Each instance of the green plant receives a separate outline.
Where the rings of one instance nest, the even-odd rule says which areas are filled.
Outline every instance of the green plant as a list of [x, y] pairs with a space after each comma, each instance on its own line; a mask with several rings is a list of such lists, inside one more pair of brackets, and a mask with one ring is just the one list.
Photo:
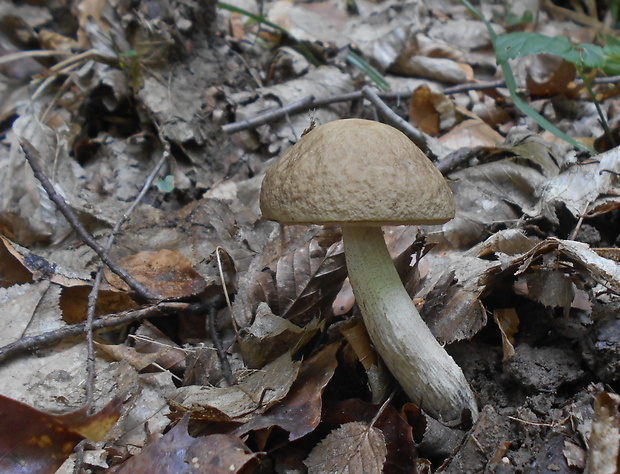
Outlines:
[[591, 44], [572, 45], [568, 39], [563, 36], [551, 37], [536, 33], [526, 32], [509, 33], [501, 36], [497, 35], [488, 20], [477, 11], [468, 0], [459, 0], [471, 13], [485, 23], [495, 51], [497, 63], [502, 69], [508, 90], [515, 105], [525, 114], [535, 120], [538, 125], [579, 149], [594, 153], [594, 150], [577, 141], [563, 132], [536, 111], [523, 99], [518, 95], [516, 80], [508, 60], [527, 55], [546, 53], [558, 56], [575, 65], [576, 68], [596, 106], [606, 133], [609, 129], [605, 118], [593, 92], [588, 78], [584, 73], [589, 68], [603, 68], [613, 53], [620, 57], [620, 47], [612, 45], [607, 49]]

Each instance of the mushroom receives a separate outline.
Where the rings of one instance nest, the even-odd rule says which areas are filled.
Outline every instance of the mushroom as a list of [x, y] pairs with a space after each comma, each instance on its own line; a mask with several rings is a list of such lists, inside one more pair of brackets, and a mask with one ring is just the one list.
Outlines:
[[460, 368], [430, 332], [405, 289], [388, 252], [381, 229], [382, 225], [424, 225], [444, 223], [454, 217], [455, 208], [453, 196], [442, 175], [418, 147], [399, 131], [382, 123], [359, 119], [346, 119], [331, 122], [308, 132], [273, 164], [265, 175], [260, 194], [260, 206], [264, 217], [282, 224], [317, 224], [342, 226], [345, 255], [351, 285], [371, 341], [388, 368], [410, 399], [430, 415], [446, 424], [454, 425], [477, 417], [478, 412], [473, 393]]

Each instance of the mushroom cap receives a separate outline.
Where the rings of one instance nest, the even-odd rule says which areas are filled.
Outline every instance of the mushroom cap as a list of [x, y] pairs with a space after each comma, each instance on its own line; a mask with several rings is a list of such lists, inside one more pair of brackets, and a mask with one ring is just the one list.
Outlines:
[[455, 209], [454, 198], [442, 175], [419, 148], [401, 132], [391, 126], [373, 121], [358, 119], [345, 119], [331, 122], [314, 129], [305, 135], [276, 161], [266, 173], [261, 189], [260, 204], [264, 218], [286, 224], [380, 225], [423, 225], [444, 223], [454, 217]]

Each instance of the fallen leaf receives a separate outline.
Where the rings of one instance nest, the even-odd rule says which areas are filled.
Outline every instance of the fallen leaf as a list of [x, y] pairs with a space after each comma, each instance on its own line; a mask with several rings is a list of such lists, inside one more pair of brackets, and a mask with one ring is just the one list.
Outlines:
[[304, 462], [310, 474], [364, 473], [373, 474], [382, 473], [387, 451], [383, 434], [379, 429], [362, 422], [351, 422], [343, 425], [331, 433], [316, 446]]
[[251, 431], [277, 426], [289, 432], [289, 442], [300, 438], [313, 431], [320, 424], [322, 405], [322, 395], [325, 388], [333, 376], [338, 363], [336, 353], [341, 343], [332, 343], [304, 362], [299, 374], [288, 394], [282, 401], [262, 416], [256, 416], [250, 421], [235, 430], [234, 434], [241, 436]]
[[493, 314], [493, 317], [500, 331], [502, 339], [503, 361], [506, 361], [515, 354], [514, 343], [515, 343], [514, 336], [516, 334], [519, 323], [519, 319], [516, 310], [513, 308], [507, 308], [505, 309], [496, 309]]
[[76, 411], [62, 415], [54, 415], [37, 410], [28, 405], [0, 395], [0, 417], [2, 421], [2, 428], [0, 432], [0, 470], [5, 473], [27, 472], [32, 474], [41, 473], [53, 473], [71, 453], [76, 445], [84, 438], [97, 442], [104, 437], [120, 417], [120, 399], [114, 399], [100, 411], [93, 415], [87, 415], [88, 407], [84, 407]]
[[258, 368], [273, 360], [285, 352], [289, 351], [294, 353], [309, 341], [323, 328], [324, 324], [317, 321], [310, 322], [302, 328], [285, 319], [274, 315], [265, 303], [261, 303], [258, 307], [254, 321], [244, 332], [239, 342], [245, 364], [250, 368]]
[[249, 375], [238, 384], [230, 387], [222, 387], [190, 386], [179, 388], [170, 401], [172, 405], [178, 412], [183, 414], [189, 412], [193, 418], [207, 421], [245, 422], [253, 418], [255, 414], [261, 414], [282, 400], [288, 393], [299, 371], [300, 363], [292, 361], [290, 353], [286, 353], [260, 370]]
[[594, 416], [592, 423], [592, 429], [589, 441], [589, 449], [587, 455], [586, 468], [586, 472], [601, 474], [612, 474], [617, 473], [620, 469], [620, 395], [608, 392], [602, 392], [595, 395]]
[[187, 432], [190, 417], [186, 416], [173, 428], [161, 438], [144, 448], [141, 453], [131, 458], [119, 466], [108, 472], [121, 473], [216, 473], [226, 472], [234, 474], [240, 472], [259, 456], [251, 452], [245, 444], [237, 437], [224, 434], [214, 434], [203, 437], [193, 438]]
[[[417, 453], [412, 426], [406, 421], [416, 417], [412, 412], [416, 409], [414, 405], [410, 404], [405, 405], [409, 412], [406, 418], [400, 414], [396, 408], [389, 404], [382, 408], [380, 404], [371, 404], [358, 399], [351, 399], [342, 401], [326, 403], [324, 418], [322, 423], [332, 428], [348, 423], [355, 422], [371, 423], [383, 433], [387, 450], [384, 468], [384, 472], [392, 474], [405, 474], [414, 472], [417, 458]], [[416, 438], [421, 437], [423, 430], [415, 433]], [[421, 416], [418, 409], [417, 416]], [[378, 416], [379, 410], [383, 410]]]
[[[192, 267], [188, 259], [178, 252], [166, 250], [154, 251], [145, 251], [119, 259], [119, 264], [135, 279], [144, 285], [149, 291], [163, 299], [179, 299], [200, 294], [206, 287], [206, 283], [199, 273]], [[114, 274], [106, 268], [105, 274], [106, 278], [111, 285], [123, 291], [128, 291], [128, 286], [120, 277]]]

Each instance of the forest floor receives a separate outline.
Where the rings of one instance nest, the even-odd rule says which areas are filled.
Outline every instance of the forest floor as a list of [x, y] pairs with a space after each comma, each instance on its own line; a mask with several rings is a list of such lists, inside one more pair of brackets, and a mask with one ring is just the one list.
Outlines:
[[[620, 177], [618, 76], [620, 68], [616, 2], [480, 2], [475, 5], [489, 26], [459, 1], [402, 1], [220, 2], [79, 0], [46, 2], [27, 0], [0, 3], [0, 190], [0, 419], [0, 471], [7, 472], [206, 472], [351, 473], [470, 472], [620, 472], [620, 299]], [[348, 280], [340, 228], [278, 224], [262, 218], [259, 201], [262, 178], [274, 161], [314, 127], [351, 116], [380, 121], [400, 129], [420, 147], [443, 174], [456, 200], [456, 218], [436, 226], [383, 228], [387, 244], [403, 282], [430, 330], [461, 368], [474, 393], [480, 415], [465, 413], [459, 422], [443, 423], [426, 414], [424, 398], [413, 404], [387, 370], [369, 338]]]

